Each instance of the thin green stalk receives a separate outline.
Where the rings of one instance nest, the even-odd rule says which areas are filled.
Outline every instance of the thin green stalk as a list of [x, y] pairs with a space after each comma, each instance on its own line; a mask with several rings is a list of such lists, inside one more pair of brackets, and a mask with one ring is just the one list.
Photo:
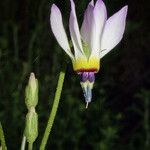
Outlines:
[[0, 124], [0, 136], [1, 146], [2, 150], [7, 150], [5, 139], [5, 138], [3, 130], [1, 123]]
[[33, 143], [28, 143], [28, 150], [32, 150], [33, 148]]
[[53, 125], [56, 114], [58, 107], [61, 94], [64, 81], [65, 75], [65, 71], [61, 71], [59, 77], [56, 90], [55, 95], [55, 96], [52, 108], [47, 124], [44, 134], [40, 147], [40, 150], [45, 150], [46, 145], [48, 140], [49, 134], [50, 136], [51, 129]]
[[23, 135], [21, 147], [21, 150], [25, 150], [26, 142], [26, 137]]

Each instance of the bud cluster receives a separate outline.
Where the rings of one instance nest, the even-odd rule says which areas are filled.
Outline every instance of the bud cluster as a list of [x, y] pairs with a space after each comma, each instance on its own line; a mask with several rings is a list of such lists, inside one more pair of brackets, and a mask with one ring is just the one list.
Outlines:
[[32, 144], [36, 139], [38, 135], [38, 116], [36, 112], [35, 108], [38, 102], [38, 81], [35, 77], [34, 73], [31, 73], [28, 84], [26, 87], [25, 94], [25, 103], [27, 107], [28, 111], [27, 115], [26, 115], [25, 132], [26, 133], [24, 133], [28, 142]]

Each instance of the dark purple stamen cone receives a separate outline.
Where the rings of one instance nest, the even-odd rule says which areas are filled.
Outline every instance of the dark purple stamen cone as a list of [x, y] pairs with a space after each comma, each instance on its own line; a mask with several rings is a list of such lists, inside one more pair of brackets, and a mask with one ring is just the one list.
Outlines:
[[85, 72], [81, 73], [81, 82], [86, 82], [88, 79], [88, 72]]
[[95, 76], [94, 72], [89, 72], [88, 77], [89, 82], [94, 82], [95, 80]]
[[80, 73], [81, 80], [80, 78], [81, 82], [87, 82], [85, 81], [94, 82], [95, 80], [95, 73], [93, 72], [84, 72]]

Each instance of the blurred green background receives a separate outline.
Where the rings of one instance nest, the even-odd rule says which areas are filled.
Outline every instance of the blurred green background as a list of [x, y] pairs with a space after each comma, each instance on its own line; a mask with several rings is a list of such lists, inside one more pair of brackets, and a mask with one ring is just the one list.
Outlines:
[[[101, 60], [101, 69], [96, 76], [96, 81], [93, 93], [93, 101], [86, 110], [85, 108], [84, 97], [79, 82], [79, 78], [73, 71], [71, 62], [68, 63], [65, 82], [56, 119], [48, 142], [47, 149], [58, 150], [148, 150], [150, 147], [150, 123], [149, 119], [150, 97], [150, 89], [148, 88], [150, 83], [150, 54], [149, 45], [150, 35], [148, 22], [149, 20], [149, 1], [135, 0], [105, 0], [109, 17], [125, 5], [129, 5], [126, 30], [123, 39], [119, 45]], [[24, 126], [24, 122], [27, 111], [24, 101], [24, 90], [27, 83], [30, 72], [34, 72], [39, 81], [39, 103], [37, 107], [37, 111], [39, 115], [39, 136], [34, 146], [34, 150], [38, 149], [47, 121], [49, 113], [51, 109], [58, 77], [61, 68], [61, 64], [66, 60], [65, 54], [56, 41], [50, 29], [49, 19], [50, 8], [53, 2], [61, 9], [65, 26], [68, 32], [68, 21], [70, 9], [70, 5], [69, 0], [5, 0], [0, 2], [0, 118], [5, 132], [8, 149], [15, 150], [19, 149], [21, 143]], [[89, 1], [87, 0], [75, 0], [78, 21], [81, 26], [83, 17], [83, 13]]]

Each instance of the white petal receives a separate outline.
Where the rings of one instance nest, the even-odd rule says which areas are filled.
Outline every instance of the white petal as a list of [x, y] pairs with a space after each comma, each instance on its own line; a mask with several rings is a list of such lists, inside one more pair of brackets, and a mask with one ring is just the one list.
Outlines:
[[60, 11], [58, 7], [54, 4], [53, 4], [51, 8], [50, 21], [52, 31], [57, 40], [59, 44], [69, 56], [73, 59], [74, 57], [70, 49], [68, 39], [65, 31], [64, 28], [62, 20], [62, 16]]
[[107, 13], [105, 5], [102, 0], [97, 0], [96, 4], [95, 5], [93, 13], [94, 15], [93, 17], [94, 19], [92, 23], [92, 29], [91, 44], [92, 51], [91, 58], [94, 54], [94, 56], [99, 56], [100, 46], [100, 41], [102, 34], [102, 33], [104, 26], [105, 23], [107, 18]]
[[84, 18], [81, 28], [81, 35], [83, 40], [87, 45], [88, 43], [89, 50], [91, 50], [91, 43], [92, 31], [92, 27], [93, 23], [92, 25], [93, 20], [93, 16], [94, 4], [93, 0], [88, 4], [88, 5], [86, 10], [84, 14]]
[[111, 17], [107, 20], [103, 33], [101, 41], [101, 47], [100, 58], [101, 58], [105, 55], [118, 44], [121, 40], [122, 39], [125, 28], [126, 21], [127, 9], [128, 7], [126, 6], [121, 9], [121, 10], [116, 13]]
[[74, 0], [70, 0], [71, 4], [71, 9], [69, 23], [70, 35], [71, 33], [71, 38], [75, 52], [75, 56], [78, 54], [76, 53], [80, 53], [84, 54], [82, 46], [80, 32], [79, 33], [79, 28], [76, 15], [75, 9], [75, 5], [73, 1]]

